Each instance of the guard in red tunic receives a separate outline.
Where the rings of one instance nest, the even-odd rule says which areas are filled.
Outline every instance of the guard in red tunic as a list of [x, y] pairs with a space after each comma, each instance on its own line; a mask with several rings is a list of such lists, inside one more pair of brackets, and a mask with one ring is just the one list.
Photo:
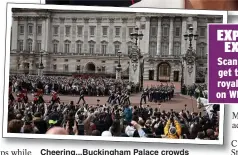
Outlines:
[[43, 97], [43, 90], [41, 89], [37, 89], [38, 103], [45, 103]]
[[23, 102], [24, 100], [24, 95], [21, 91], [18, 95], [17, 93], [17, 101], [19, 102]]
[[39, 102], [38, 103], [39, 99], [38, 93], [34, 93], [34, 99], [33, 100], [34, 104], [40, 103]]
[[59, 103], [60, 103], [60, 99], [56, 91], [52, 91], [52, 97], [51, 101], [54, 103], [58, 102]]
[[22, 97], [24, 102], [27, 103], [28, 103], [27, 89], [25, 89], [23, 88], [21, 92]]

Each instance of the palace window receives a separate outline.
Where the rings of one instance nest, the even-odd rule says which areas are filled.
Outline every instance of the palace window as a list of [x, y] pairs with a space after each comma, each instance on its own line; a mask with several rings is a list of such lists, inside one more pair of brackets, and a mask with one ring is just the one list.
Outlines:
[[201, 27], [199, 33], [200, 38], [201, 37], [205, 37], [206, 35], [206, 28], [205, 27]]
[[115, 27], [115, 36], [119, 37], [121, 33], [120, 31], [120, 27]]
[[64, 64], [64, 71], [68, 72], [69, 70], [68, 64]]
[[90, 35], [91, 37], [95, 36], [95, 26], [90, 26]]
[[53, 46], [53, 53], [57, 53], [58, 51], [58, 43], [54, 43]]
[[76, 71], [80, 72], [80, 70], [81, 66], [80, 65], [76, 65]]
[[29, 35], [33, 34], [33, 25], [31, 24], [32, 25], [28, 25], [28, 34], [31, 34]]
[[37, 25], [37, 35], [41, 35], [42, 33], [42, 25]]
[[104, 26], [102, 28], [102, 32], [103, 36], [107, 36], [108, 32], [108, 27]]
[[37, 52], [40, 52], [41, 50], [41, 41], [39, 39], [37, 42], [37, 49], [36, 47]]
[[175, 43], [174, 46], [174, 51], [173, 55], [178, 56], [182, 53], [180, 52], [181, 50], [180, 44], [179, 43]]
[[103, 66], [102, 67], [102, 72], [105, 72], [107, 70], [105, 68], [107, 67]]
[[114, 45], [115, 54], [119, 53], [117, 52], [120, 51], [120, 45], [122, 45], [118, 42], [117, 41]]
[[162, 28], [163, 31], [162, 32], [163, 36], [169, 36], [169, 27], [167, 26], [163, 26], [163, 30]]
[[150, 54], [151, 56], [155, 56], [156, 54], [156, 43], [152, 42], [150, 45]]
[[107, 52], [107, 42], [102, 42], [101, 45], [101, 52], [102, 54], [106, 54]]
[[176, 27], [175, 30], [175, 35], [176, 37], [180, 37], [180, 27]]
[[22, 36], [24, 33], [24, 25], [20, 25], [19, 28], [19, 32]]
[[95, 42], [91, 41], [89, 43], [89, 52], [90, 54], [94, 54], [95, 48]]
[[157, 36], [157, 31], [156, 27], [151, 27], [151, 36]]
[[57, 69], [57, 65], [55, 63], [53, 66], [53, 70], [56, 71]]
[[23, 40], [19, 40], [18, 43], [18, 49], [19, 51], [23, 51]]
[[169, 49], [168, 51], [169, 47], [168, 49], [168, 43], [162, 43], [161, 55], [163, 56], [168, 55], [169, 55]]
[[71, 27], [72, 26], [65, 26], [65, 35], [68, 36], [70, 35]]
[[132, 51], [133, 44], [134, 43], [130, 42], [128, 44], [128, 55], [130, 55]]
[[29, 38], [28, 42], [27, 46], [28, 44], [27, 48], [29, 52], [32, 52], [32, 40], [30, 39]]
[[200, 49], [200, 56], [203, 57], [205, 52], [205, 47], [201, 46]]
[[70, 41], [66, 40], [68, 41], [65, 41], [64, 48], [64, 53], [70, 53]]
[[80, 54], [81, 52], [82, 54], [82, 47], [83, 43], [80, 41], [79, 40], [76, 44], [76, 53]]
[[130, 34], [133, 33], [133, 28], [131, 26], [129, 29], [129, 33], [128, 35], [130, 38]]
[[83, 32], [83, 26], [78, 26], [77, 29], [77, 34], [78, 36], [82, 36]]
[[58, 35], [59, 30], [59, 26], [53, 26], [53, 35]]

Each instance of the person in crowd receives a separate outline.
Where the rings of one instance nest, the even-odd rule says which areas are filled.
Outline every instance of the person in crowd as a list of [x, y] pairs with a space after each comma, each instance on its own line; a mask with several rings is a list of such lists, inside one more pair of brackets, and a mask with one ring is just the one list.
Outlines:
[[164, 131], [166, 137], [172, 139], [180, 139], [181, 133], [181, 127], [180, 123], [176, 120], [174, 115], [172, 111], [172, 113], [170, 117], [165, 126]]

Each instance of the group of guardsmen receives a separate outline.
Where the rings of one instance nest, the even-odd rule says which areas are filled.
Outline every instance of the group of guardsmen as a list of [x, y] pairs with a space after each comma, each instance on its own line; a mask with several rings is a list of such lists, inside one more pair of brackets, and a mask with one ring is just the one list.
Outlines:
[[201, 97], [207, 97], [205, 96], [204, 96], [203, 91], [207, 90], [207, 85], [205, 84], [192, 84], [194, 85], [187, 86], [183, 85], [181, 89], [181, 93], [184, 95], [188, 95], [192, 96], [196, 98]]
[[113, 105], [116, 104], [123, 105], [127, 104], [129, 105], [131, 104], [130, 99], [130, 91], [128, 90], [126, 91], [120, 91], [114, 92], [116, 91], [111, 91], [109, 97], [107, 101], [108, 103]]
[[172, 97], [173, 99], [175, 87], [173, 83], [170, 84], [170, 85], [161, 83], [159, 86], [152, 86], [149, 88], [148, 86], [147, 88], [143, 90], [141, 97], [140, 104], [144, 103], [145, 105], [147, 102], [147, 97], [149, 102], [156, 102], [154, 103], [161, 102], [165, 102], [171, 100]]

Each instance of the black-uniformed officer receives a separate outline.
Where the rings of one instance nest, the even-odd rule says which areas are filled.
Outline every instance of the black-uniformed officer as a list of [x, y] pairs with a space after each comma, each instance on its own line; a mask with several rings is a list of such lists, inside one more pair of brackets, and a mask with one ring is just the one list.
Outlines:
[[141, 106], [142, 104], [143, 99], [145, 104], [146, 104], [146, 97], [147, 93], [144, 89], [141, 95], [140, 104]]
[[86, 103], [84, 97], [84, 93], [83, 88], [80, 92], [80, 96], [78, 101], [77, 104], [79, 104], [81, 100], [83, 100], [83, 104], [85, 104]]

